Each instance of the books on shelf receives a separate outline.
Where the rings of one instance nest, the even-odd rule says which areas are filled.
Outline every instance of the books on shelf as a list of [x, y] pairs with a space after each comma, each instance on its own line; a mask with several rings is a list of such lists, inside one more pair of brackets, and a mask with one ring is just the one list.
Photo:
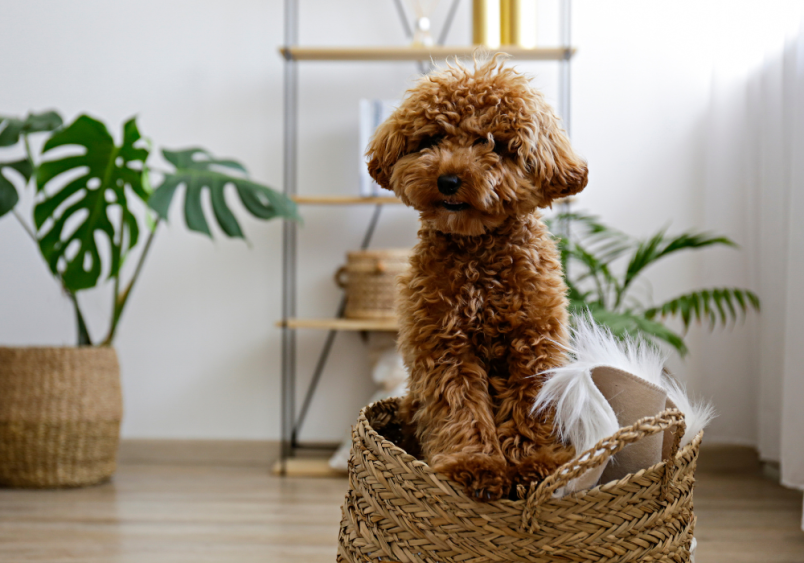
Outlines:
[[390, 195], [388, 191], [383, 189], [373, 181], [367, 170], [365, 152], [369, 142], [377, 127], [389, 117], [399, 104], [399, 100], [361, 99], [359, 107], [359, 168], [360, 172], [359, 183], [360, 195], [364, 197], [385, 196]]

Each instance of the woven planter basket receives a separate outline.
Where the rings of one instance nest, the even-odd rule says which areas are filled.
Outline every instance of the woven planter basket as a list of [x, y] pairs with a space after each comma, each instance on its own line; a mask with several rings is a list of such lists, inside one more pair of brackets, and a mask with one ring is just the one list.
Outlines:
[[115, 349], [104, 347], [56, 348], [0, 348], [0, 485], [29, 488], [46, 488], [90, 485], [110, 477], [115, 470], [122, 408], [119, 368]]
[[347, 264], [339, 269], [335, 276], [336, 283], [347, 291], [347, 301], [344, 317], [356, 319], [395, 319], [395, 302], [397, 293], [396, 282], [397, 276], [409, 268], [410, 249], [380, 249], [355, 251], [347, 253]]
[[[520, 490], [520, 500], [479, 503], [467, 497], [459, 486], [402, 450], [382, 435], [399, 436], [400, 429], [395, 398], [374, 403], [363, 409], [353, 430], [353, 444], [349, 470], [350, 487], [345, 500], [339, 537], [338, 562], [387, 562], [470, 563], [508, 561], [548, 563], [567, 562], [689, 562], [695, 521], [692, 500], [695, 467], [702, 433], [679, 451], [678, 444], [684, 428], [683, 414], [670, 409], [655, 417], [645, 418], [596, 445], [597, 454], [578, 457], [537, 486]], [[552, 497], [556, 490], [633, 442], [670, 429], [667, 460], [625, 478], [561, 498]]]

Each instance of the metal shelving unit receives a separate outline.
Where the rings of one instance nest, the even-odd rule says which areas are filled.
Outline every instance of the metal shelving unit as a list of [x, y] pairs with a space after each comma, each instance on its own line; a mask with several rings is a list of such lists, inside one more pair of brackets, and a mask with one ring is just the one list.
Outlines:
[[[288, 467], [287, 460], [295, 456], [297, 450], [321, 448], [321, 445], [301, 443], [299, 435], [314, 394], [327, 362], [335, 337], [339, 331], [396, 331], [395, 321], [350, 320], [342, 318], [346, 302], [343, 296], [333, 318], [303, 319], [297, 317], [297, 224], [292, 221], [284, 221], [283, 232], [282, 319], [277, 324], [282, 330], [282, 397], [281, 455], [277, 473], [286, 474]], [[299, 21], [298, 10], [299, 0], [285, 0], [284, 45], [279, 51], [284, 60], [284, 193], [302, 205], [374, 205], [374, 210], [365, 232], [360, 249], [368, 248], [379, 220], [382, 206], [401, 203], [394, 197], [318, 196], [298, 195], [297, 172], [298, 126], [298, 63], [306, 61], [330, 61], [334, 62], [365, 61], [416, 62], [423, 73], [431, 60], [442, 60], [452, 56], [465, 57], [473, 55], [475, 46], [443, 46], [460, 0], [452, 0], [445, 25], [435, 46], [429, 47], [386, 46], [368, 47], [317, 47], [297, 45]], [[561, 0], [561, 45], [557, 47], [527, 49], [509, 46], [498, 49], [519, 60], [551, 60], [559, 62], [559, 110], [568, 132], [570, 121], [570, 61], [575, 52], [570, 40], [570, 0]], [[313, 374], [297, 415], [296, 386], [296, 333], [297, 329], [315, 329], [328, 331]], [[394, 0], [407, 36], [412, 38], [412, 32], [399, 0]], [[311, 472], [305, 465], [305, 474], [316, 474], [318, 470]]]

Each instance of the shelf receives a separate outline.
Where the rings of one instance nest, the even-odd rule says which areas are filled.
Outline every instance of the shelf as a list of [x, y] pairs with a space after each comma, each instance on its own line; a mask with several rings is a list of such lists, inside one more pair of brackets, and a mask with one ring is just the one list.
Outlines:
[[293, 196], [292, 199], [298, 204], [321, 205], [342, 205], [365, 204], [379, 205], [380, 204], [402, 204], [400, 200], [392, 196], [383, 197], [339, 196]]
[[[279, 51], [285, 59], [300, 61], [426, 61], [432, 59], [444, 59], [451, 56], [470, 57], [479, 49], [485, 49], [481, 46], [468, 45], [470, 46], [443, 46], [421, 47], [403, 46], [381, 47], [309, 47], [305, 46], [281, 47]], [[513, 59], [528, 60], [561, 60], [571, 57], [576, 52], [575, 48], [554, 47], [548, 48], [536, 48], [530, 49], [512, 46], [504, 46], [496, 49], [484, 48], [491, 53], [502, 52], [511, 55]]]
[[375, 331], [394, 332], [398, 330], [398, 323], [396, 319], [357, 319], [335, 318], [311, 319], [291, 318], [284, 321], [277, 322], [278, 327], [286, 327], [294, 329], [309, 329], [330, 330], [353, 331]]

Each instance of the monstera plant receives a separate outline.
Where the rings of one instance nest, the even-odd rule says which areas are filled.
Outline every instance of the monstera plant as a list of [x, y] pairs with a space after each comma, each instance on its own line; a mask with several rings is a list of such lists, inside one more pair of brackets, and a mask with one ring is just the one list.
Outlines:
[[[182, 195], [186, 228], [211, 237], [210, 223], [201, 200], [207, 191], [214, 220], [226, 237], [244, 238], [244, 234], [225, 196], [228, 191], [237, 196], [245, 210], [258, 219], [280, 218], [298, 220], [295, 204], [283, 195], [248, 178], [245, 168], [233, 159], [218, 159], [202, 148], [160, 151], [169, 167], [162, 170], [151, 164], [152, 144], [141, 135], [134, 118], [126, 122], [117, 141], [102, 122], [83, 114], [65, 127], [58, 113], [52, 111], [20, 118], [0, 117], [0, 216], [13, 216], [29, 235], [75, 309], [78, 347], [22, 348], [0, 348], [0, 429], [0, 485], [27, 487], [53, 487], [86, 485], [106, 479], [114, 472], [122, 409], [119, 369], [112, 341], [161, 222], [167, 219], [171, 205]], [[104, 336], [91, 337], [77, 295], [110, 280], [113, 296], [109, 326]], [[33, 201], [32, 217], [21, 211], [18, 203], [25, 190]]]
[[[72, 302], [75, 310], [79, 345], [110, 344], [161, 221], [167, 218], [169, 209], [178, 192], [184, 191], [184, 217], [188, 229], [212, 236], [202, 204], [202, 193], [208, 190], [215, 221], [227, 237], [243, 238], [244, 234], [224, 196], [227, 186], [232, 187], [247, 212], [260, 219], [283, 218], [298, 219], [296, 205], [283, 195], [249, 179], [245, 167], [233, 160], [216, 158], [202, 148], [160, 151], [173, 170], [160, 170], [148, 164], [152, 149], [149, 141], [141, 136], [134, 117], [124, 124], [120, 141], [116, 142], [103, 123], [83, 114], [65, 128], [60, 116], [53, 111], [21, 118], [0, 117], [0, 147], [22, 146], [23, 156], [0, 163], [0, 217], [11, 211], [38, 246], [44, 259]], [[76, 294], [80, 291], [93, 288], [106, 279], [113, 280], [114, 304], [107, 334], [98, 340], [90, 337]], [[29, 185], [35, 192], [32, 222], [27, 220], [15, 209], [21, 191]], [[122, 266], [141, 242], [143, 246], [129, 280], [122, 280]], [[39, 157], [33, 153], [29, 136], [48, 133]], [[105, 240], [106, 253], [99, 248], [99, 239]], [[152, 185], [154, 177], [161, 181]]]
[[[605, 325], [617, 336], [641, 335], [649, 340], [665, 341], [683, 356], [689, 352], [683, 338], [692, 322], [707, 323], [710, 329], [736, 322], [745, 316], [750, 309], [759, 311], [760, 299], [748, 289], [729, 287], [705, 288], [682, 294], [659, 304], [653, 303], [642, 274], [651, 266], [680, 252], [720, 246], [735, 247], [735, 243], [727, 237], [689, 231], [671, 236], [663, 229], [645, 240], [639, 240], [604, 224], [596, 217], [587, 213], [558, 213], [547, 221], [558, 242], [567, 285], [571, 312], [578, 314], [588, 311], [598, 324]], [[670, 328], [663, 322], [671, 318], [680, 319], [683, 329], [682, 334]]]

